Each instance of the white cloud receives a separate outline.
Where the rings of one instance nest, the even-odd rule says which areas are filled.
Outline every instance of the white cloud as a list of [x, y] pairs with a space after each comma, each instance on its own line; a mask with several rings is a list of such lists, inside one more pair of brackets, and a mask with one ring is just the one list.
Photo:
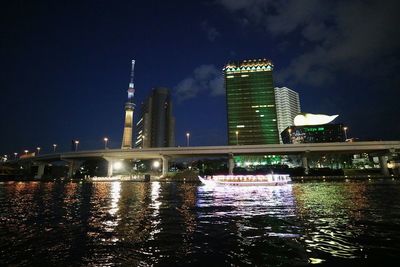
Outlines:
[[[395, 0], [345, 1], [293, 0], [251, 0], [247, 1], [227, 0], [217, 0], [223, 7], [239, 16], [239, 20], [247, 19], [251, 24], [264, 28], [271, 35], [277, 37], [289, 37], [299, 33], [305, 45], [301, 53], [293, 58], [289, 65], [281, 69], [277, 76], [277, 80], [284, 83], [302, 83], [314, 85], [320, 85], [333, 80], [335, 72], [339, 71], [352, 72], [356, 74], [368, 71], [374, 74], [375, 66], [382, 64], [383, 57], [390, 58], [400, 48], [400, 32], [398, 12], [400, 8], [400, 1]], [[390, 71], [394, 73], [393, 67]]]
[[225, 92], [223, 85], [223, 80], [222, 71], [217, 69], [214, 65], [202, 65], [196, 68], [190, 76], [179, 82], [175, 89], [175, 93], [179, 102], [188, 99], [193, 98], [200, 94], [201, 92], [205, 92], [212, 96], [216, 96], [223, 95]]

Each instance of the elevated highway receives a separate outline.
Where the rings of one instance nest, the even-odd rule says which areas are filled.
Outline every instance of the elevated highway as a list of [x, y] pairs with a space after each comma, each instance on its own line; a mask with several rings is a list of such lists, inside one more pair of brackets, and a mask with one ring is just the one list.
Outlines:
[[[117, 160], [130, 159], [157, 159], [161, 158], [163, 161], [163, 175], [167, 172], [169, 159], [179, 158], [200, 157], [212, 157], [229, 156], [229, 169], [231, 173], [234, 165], [233, 159], [233, 155], [301, 155], [304, 168], [308, 169], [307, 156], [311, 154], [338, 154], [373, 153], [379, 156], [383, 165], [383, 157], [387, 155], [400, 153], [400, 141], [370, 141], [368, 142], [352, 142], [330, 143], [295, 144], [257, 145], [214, 146], [182, 147], [152, 148], [138, 149], [108, 149], [44, 154], [29, 158], [20, 159], [19, 161], [33, 161], [39, 164], [39, 177], [40, 175], [40, 165], [59, 160], [70, 162], [70, 173], [74, 172], [74, 163], [93, 158], [104, 158], [109, 162], [108, 175], [112, 176], [112, 163]], [[383, 173], [388, 173], [387, 167], [383, 167]]]

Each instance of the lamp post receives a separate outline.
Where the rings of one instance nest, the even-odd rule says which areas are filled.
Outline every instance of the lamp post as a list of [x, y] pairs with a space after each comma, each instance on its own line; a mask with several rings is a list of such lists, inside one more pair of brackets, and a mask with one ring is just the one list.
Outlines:
[[144, 148], [145, 144], [145, 136], [143, 133], [142, 138], [142, 150]]
[[30, 151], [27, 150], [24, 150], [25, 155], [28, 155], [26, 154]]
[[37, 147], [37, 154], [39, 155], [41, 148], [39, 147]]
[[189, 146], [190, 137], [190, 133], [188, 132], [186, 133], [186, 137], [187, 141], [186, 139], [187, 143], [187, 146]]
[[17, 157], [18, 153], [16, 152], [14, 152], [14, 158], [17, 159]]
[[237, 131], [235, 132], [236, 136], [236, 145], [238, 145], [238, 139], [239, 131]]
[[107, 149], [108, 147], [107, 148], [108, 140], [110, 140], [106, 137], [103, 138], [105, 139], [103, 139], [105, 144], [104, 149]]
[[347, 137], [347, 133], [348, 127], [344, 126], [346, 127], [343, 127], [343, 128], [345, 135], [345, 140], [349, 139]]
[[75, 142], [75, 152], [78, 150], [79, 140], [75, 140], [74, 144]]
[[56, 150], [57, 144], [53, 144], [53, 151], [55, 154]]
[[291, 137], [292, 130], [290, 127], [288, 130], [289, 136], [289, 140], [290, 142], [288, 143], [292, 143], [292, 135]]

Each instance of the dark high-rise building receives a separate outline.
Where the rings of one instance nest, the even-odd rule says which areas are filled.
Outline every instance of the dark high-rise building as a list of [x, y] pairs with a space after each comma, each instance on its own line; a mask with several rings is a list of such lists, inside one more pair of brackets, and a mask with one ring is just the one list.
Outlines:
[[172, 103], [170, 94], [168, 89], [160, 87], [161, 88], [154, 88], [151, 94], [146, 101], [141, 104], [140, 116], [136, 126], [137, 135], [135, 145], [136, 148], [163, 147], [170, 147], [175, 146], [175, 119], [172, 113]]
[[271, 61], [263, 59], [257, 60], [247, 60], [229, 63], [223, 68], [225, 81], [228, 122], [228, 145], [275, 144], [279, 144], [279, 137], [277, 125], [277, 118], [273, 80], [273, 65]]

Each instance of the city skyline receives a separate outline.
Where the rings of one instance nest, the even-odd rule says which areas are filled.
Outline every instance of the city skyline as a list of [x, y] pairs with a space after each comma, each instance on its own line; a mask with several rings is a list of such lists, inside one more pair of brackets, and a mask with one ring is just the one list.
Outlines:
[[[326, 12], [329, 5], [334, 7], [326, 17], [313, 20], [302, 14], [287, 21], [288, 29], [275, 23], [265, 29], [263, 20], [257, 20], [253, 13], [269, 14], [265, 7], [255, 4], [256, 10], [245, 3], [234, 5], [232, 1], [204, 1], [182, 4], [177, 11], [165, 4], [142, 3], [137, 5], [126, 3], [115, 5], [88, 3], [80, 5], [66, 4], [62, 7], [49, 3], [9, 3], [5, 6], [6, 14], [3, 18], [4, 42], [1, 51], [4, 61], [1, 67], [5, 77], [1, 81], [3, 103], [0, 110], [4, 127], [1, 132], [0, 144], [4, 153], [23, 153], [24, 149], [34, 150], [41, 146], [41, 153], [52, 150], [55, 143], [60, 150], [68, 151], [71, 139], [80, 140], [79, 149], [102, 148], [105, 135], [109, 138], [108, 146], [118, 148], [121, 142], [126, 85], [129, 81], [129, 66], [131, 57], [138, 61], [136, 73], [137, 103], [141, 102], [153, 86], [164, 86], [173, 89], [177, 127], [176, 131], [177, 145], [185, 145], [185, 132], [191, 132], [191, 145], [227, 144], [226, 129], [225, 101], [221, 87], [223, 65], [228, 61], [255, 58], [272, 58], [278, 75], [276, 86], [286, 86], [300, 92], [303, 109], [313, 113], [340, 114], [340, 121], [349, 126], [349, 135], [366, 139], [396, 140], [400, 133], [400, 126], [396, 121], [399, 80], [393, 75], [398, 58], [398, 36], [388, 45], [385, 41], [390, 34], [395, 17], [391, 12], [386, 13], [382, 24], [370, 19], [368, 26], [377, 26], [370, 32], [381, 45], [361, 43], [359, 51], [351, 50], [350, 41], [363, 41], [364, 36], [360, 34], [350, 39], [344, 39], [344, 48], [334, 39], [341, 35], [346, 36], [346, 27], [365, 27], [358, 23], [341, 24], [349, 18], [343, 10], [360, 7], [360, 17], [374, 9], [378, 18], [385, 10], [396, 10], [396, 1], [362, 3], [332, 4], [322, 7], [317, 4], [306, 6], [313, 12], [321, 11]], [[146, 21], [144, 15], [151, 12], [160, 16], [153, 21]], [[290, 4], [286, 10], [277, 9], [278, 16], [290, 15]], [[327, 21], [339, 27], [339, 32], [334, 32]], [[333, 56], [342, 56], [342, 62], [334, 61]], [[324, 25], [326, 31], [318, 31], [317, 25]], [[165, 43], [165, 39], [180, 40]], [[374, 66], [373, 72], [364, 66]], [[109, 20], [119, 14], [118, 20]], [[346, 57], [342, 51], [351, 51]], [[74, 20], [70, 20], [70, 14], [74, 14]], [[172, 19], [166, 20], [166, 14]], [[317, 73], [314, 67], [320, 67]], [[273, 15], [266, 17], [273, 20]], [[183, 21], [188, 23], [181, 27]]]

